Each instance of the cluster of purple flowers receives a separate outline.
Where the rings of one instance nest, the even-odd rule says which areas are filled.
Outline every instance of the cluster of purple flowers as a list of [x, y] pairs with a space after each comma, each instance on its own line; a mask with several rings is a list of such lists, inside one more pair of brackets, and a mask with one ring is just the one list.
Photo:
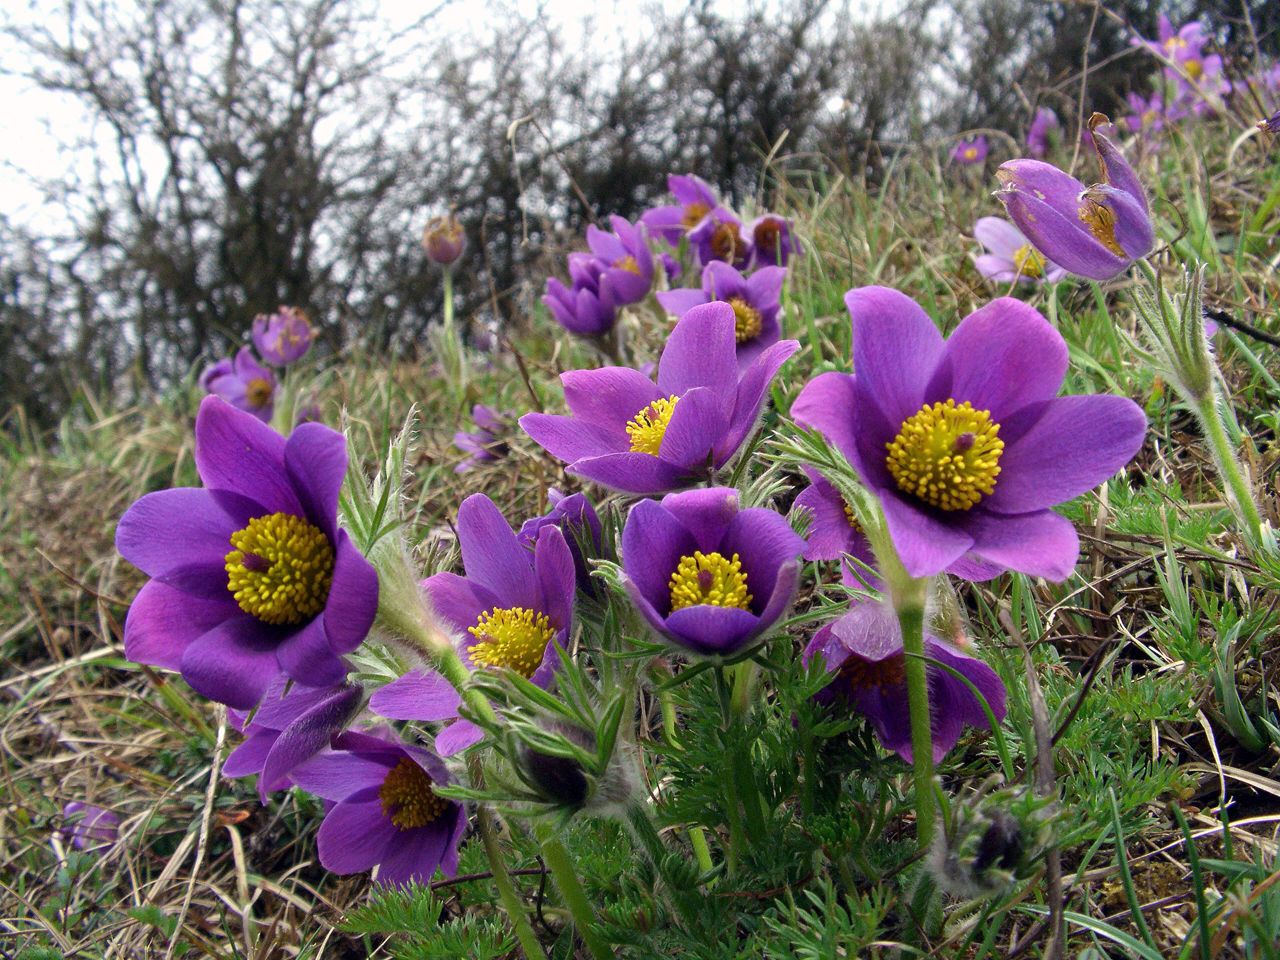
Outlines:
[[277, 377], [269, 367], [284, 368], [300, 360], [312, 346], [314, 330], [305, 312], [296, 307], [281, 305], [273, 315], [259, 314], [252, 322], [251, 337], [259, 356], [268, 366], [261, 364], [248, 346], [242, 347], [233, 358], [221, 359], [204, 370], [199, 379], [200, 386], [209, 394], [220, 397], [237, 408], [252, 414], [265, 423], [272, 419], [278, 384]]
[[1222, 56], [1205, 53], [1211, 38], [1200, 21], [1192, 21], [1177, 29], [1163, 13], [1159, 18], [1157, 40], [1135, 37], [1130, 44], [1152, 51], [1164, 64], [1163, 73], [1171, 92], [1167, 98], [1154, 93], [1148, 101], [1130, 99], [1131, 106], [1135, 106], [1135, 117], [1127, 118], [1130, 131], [1136, 133], [1161, 129], [1164, 123], [1192, 114], [1199, 116], [1212, 115], [1224, 97], [1232, 92], [1232, 85], [1223, 74]]

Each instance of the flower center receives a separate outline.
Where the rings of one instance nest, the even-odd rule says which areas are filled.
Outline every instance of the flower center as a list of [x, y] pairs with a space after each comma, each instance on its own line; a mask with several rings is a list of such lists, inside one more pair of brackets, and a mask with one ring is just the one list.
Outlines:
[[1188, 59], [1183, 62], [1182, 65], [1192, 80], [1198, 80], [1201, 76], [1203, 72], [1203, 63], [1198, 59]]
[[1046, 258], [1027, 242], [1014, 252], [1013, 261], [1018, 274], [1030, 278], [1039, 278], [1043, 276], [1046, 263]]
[[753, 237], [756, 248], [762, 251], [770, 257], [775, 259], [782, 227], [779, 222], [769, 219], [762, 222], [756, 226]]
[[612, 267], [632, 273], [639, 276], [641, 271], [637, 261], [634, 256], [628, 255], [613, 261]]
[[638, 412], [635, 417], [626, 424], [626, 431], [631, 439], [630, 451], [658, 455], [664, 435], [679, 399], [678, 395], [672, 395], [667, 398], [659, 398]]
[[964, 158], [968, 160], [976, 160], [978, 155], [978, 151], [976, 147], [970, 146], [965, 149], [963, 153]]
[[729, 222], [723, 222], [718, 224], [714, 230], [710, 239], [710, 245], [714, 258], [731, 263], [738, 259], [738, 255], [741, 244], [739, 233], [736, 225]]
[[399, 830], [407, 830], [425, 826], [437, 820], [448, 809], [449, 801], [436, 795], [430, 775], [409, 757], [403, 757], [387, 774], [378, 792], [383, 812]]
[[478, 642], [468, 647], [468, 652], [476, 663], [486, 667], [511, 669], [527, 679], [533, 675], [541, 664], [546, 648], [556, 633], [547, 616], [524, 607], [495, 608], [490, 612], [479, 615], [476, 625], [467, 629]]
[[696, 226], [710, 213], [711, 207], [705, 203], [695, 202], [685, 206], [681, 222], [681, 225], [686, 229], [690, 229]]
[[869, 661], [853, 656], [846, 659], [839, 669], [839, 678], [847, 684], [850, 693], [872, 688], [904, 685], [905, 681], [904, 656], [900, 653], [878, 661]]
[[1114, 210], [1086, 192], [1081, 198], [1078, 210], [1079, 219], [1087, 225], [1092, 235], [1110, 251], [1121, 258], [1127, 258], [1127, 254], [1119, 244], [1116, 235]]
[[998, 438], [999, 424], [991, 420], [989, 410], [975, 410], [967, 400], [958, 406], [952, 398], [945, 402], [926, 405], [904, 422], [897, 436], [887, 445], [886, 467], [901, 490], [913, 494], [933, 506], [946, 511], [967, 510], [993, 492], [1000, 469], [998, 463], [1005, 444]]
[[271, 401], [273, 389], [271, 384], [265, 378], [257, 377], [248, 381], [246, 388], [246, 400], [249, 405], [256, 409], [265, 407]]
[[736, 342], [740, 344], [755, 338], [760, 334], [762, 327], [762, 317], [760, 311], [753, 307], [745, 300], [739, 297], [732, 297], [728, 302], [732, 308], [735, 316], [735, 334]]
[[669, 582], [672, 611], [698, 605], [708, 605], [748, 610], [752, 599], [748, 589], [746, 573], [742, 571], [739, 555], [735, 552], [729, 560], [718, 552], [706, 554], [696, 550], [692, 556], [683, 556]]
[[841, 497], [841, 502], [844, 514], [849, 525], [854, 531], [861, 533], [862, 529], [854, 511], [850, 504]]
[[325, 533], [302, 518], [286, 513], [278, 512], [251, 519], [246, 527], [231, 534], [230, 542], [234, 549], [225, 555], [228, 588], [242, 610], [267, 623], [275, 625], [295, 625], [310, 619], [323, 610], [328, 599], [334, 566], [334, 551]]

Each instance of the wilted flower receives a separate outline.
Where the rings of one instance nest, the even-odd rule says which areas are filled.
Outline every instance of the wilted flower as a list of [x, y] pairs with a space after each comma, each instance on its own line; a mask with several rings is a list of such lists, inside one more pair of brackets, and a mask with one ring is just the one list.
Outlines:
[[775, 214], [765, 214], [752, 222], [749, 227], [754, 265], [758, 267], [769, 266], [786, 267], [793, 256], [799, 256], [802, 251], [798, 240], [794, 237], [790, 220]]
[[733, 656], [770, 628], [782, 615], [795, 593], [799, 575], [798, 557], [805, 545], [782, 516], [765, 508], [738, 508], [738, 490], [720, 487], [669, 494], [660, 502], [645, 499], [631, 509], [622, 534], [622, 559], [628, 592], [642, 615], [658, 633], [687, 650], [706, 656]]
[[541, 529], [549, 525], [558, 527], [563, 534], [573, 558], [578, 588], [588, 593], [595, 593], [596, 583], [591, 577], [583, 551], [584, 544], [590, 549], [593, 557], [599, 557], [602, 547], [602, 526], [596, 511], [585, 495], [578, 493], [566, 496], [554, 488], [547, 490], [550, 509], [546, 514], [526, 520], [516, 537], [527, 548], [534, 549]]
[[677, 200], [677, 204], [655, 208], [642, 215], [641, 221], [652, 235], [660, 237], [673, 246], [678, 246], [682, 238], [719, 205], [714, 189], [698, 176], [690, 175], [668, 175], [668, 188]]
[[1066, 270], [1046, 259], [1013, 224], [999, 217], [982, 217], [975, 222], [974, 235], [988, 252], [974, 258], [975, 266], [984, 277], [999, 283], [1021, 282], [1025, 283], [1058, 282], [1066, 275]]
[[820, 430], [856, 469], [865, 485], [879, 497], [894, 545], [907, 572], [914, 577], [934, 576], [962, 558], [982, 560], [990, 570], [1011, 569], [1055, 580], [1065, 579], [1074, 569], [1080, 545], [1073, 524], [1048, 508], [1095, 487], [1126, 463], [1142, 445], [1146, 421], [1139, 407], [1127, 398], [1102, 395], [1057, 397], [1069, 360], [1062, 336], [1031, 306], [1010, 298], [999, 298], [965, 318], [946, 342], [928, 315], [905, 294], [881, 286], [851, 290], [845, 297], [853, 322], [853, 375], [830, 371], [809, 382], [791, 407], [796, 422]]
[[961, 140], [954, 145], [950, 155], [951, 161], [958, 165], [964, 166], [980, 164], [986, 160], [989, 152], [989, 145], [985, 135], [979, 135], [975, 137]]
[[[897, 617], [888, 605], [870, 600], [853, 605], [842, 617], [820, 628], [802, 654], [805, 664], [819, 657], [834, 677], [817, 696], [820, 701], [846, 703], [870, 720], [883, 747], [899, 754], [907, 763], [912, 761], [909, 705], [906, 686], [903, 641]], [[958, 740], [965, 724], [978, 729], [990, 729], [980, 701], [962, 680], [930, 662], [927, 671], [934, 762], [940, 762]], [[925, 656], [955, 670], [981, 693], [998, 722], [1006, 713], [1006, 693], [1002, 680], [989, 666], [926, 632], [924, 643]]]
[[348, 668], [341, 656], [361, 645], [373, 621], [379, 595], [376, 572], [336, 522], [338, 499], [348, 463], [344, 436], [318, 423], [298, 426], [287, 440], [252, 417], [215, 398], [204, 399], [196, 421], [195, 463], [205, 487], [171, 489], [147, 494], [132, 505], [118, 524], [115, 545], [124, 558], [152, 577], [135, 598], [125, 624], [125, 654], [133, 661], [180, 672], [198, 693], [237, 709], [252, 709], [280, 673], [308, 686], [327, 687], [343, 680]]
[[555, 319], [570, 332], [581, 335], [602, 335], [611, 330], [617, 320], [616, 304], [610, 284], [603, 283], [604, 266], [597, 258], [585, 253], [573, 253], [568, 258], [571, 286], [567, 287], [556, 278], [547, 278], [546, 293], [541, 299]]
[[259, 314], [252, 323], [252, 336], [254, 344], [262, 358], [272, 365], [279, 367], [287, 366], [298, 360], [309, 350], [315, 335], [306, 313], [297, 307], [281, 305], [275, 314], [269, 315]]
[[591, 225], [587, 231], [587, 243], [600, 265], [598, 285], [609, 289], [611, 302], [619, 306], [639, 302], [646, 297], [653, 284], [654, 265], [644, 228], [632, 224], [623, 217], [613, 216], [610, 220], [614, 232], [610, 233]]
[[762, 267], [747, 278], [727, 263], [713, 261], [703, 268], [701, 289], [678, 289], [657, 293], [657, 299], [666, 311], [680, 318], [694, 307], [712, 301], [724, 301], [732, 307], [735, 318], [735, 336], [739, 366], [744, 368], [751, 365], [762, 352], [780, 339], [781, 332], [778, 320], [781, 288], [787, 272], [783, 267]]
[[291, 785], [289, 775], [292, 770], [327, 747], [359, 710], [363, 702], [362, 689], [358, 684], [345, 683], [323, 688], [292, 684], [282, 676], [272, 682], [252, 716], [244, 711], [228, 711], [232, 723], [246, 738], [226, 759], [222, 772], [225, 777], [236, 778], [259, 774], [258, 791], [264, 802], [268, 793]]
[[233, 360], [223, 359], [214, 364], [201, 375], [200, 383], [208, 393], [220, 397], [234, 407], [252, 414], [264, 423], [270, 421], [273, 410], [274, 393], [277, 383], [273, 373], [258, 363], [248, 347], [242, 347]]
[[736, 355], [736, 318], [730, 305], [716, 302], [692, 308], [673, 329], [660, 360], [656, 384], [635, 369], [614, 367], [566, 372], [560, 377], [571, 416], [528, 413], [518, 421], [527, 434], [554, 456], [568, 463], [568, 471], [621, 491], [643, 494], [663, 492], [694, 482], [726, 464], [753, 429], [765, 399], [768, 386], [780, 366], [800, 345], [794, 340], [781, 341], [766, 349], [746, 370], [739, 370]]
[[449, 878], [457, 873], [458, 846], [468, 824], [464, 806], [435, 794], [434, 786], [451, 784], [453, 780], [443, 762], [431, 751], [400, 742], [389, 732], [381, 736], [349, 732], [338, 738], [335, 745], [293, 771], [296, 784], [332, 804], [317, 833], [317, 846], [321, 865], [335, 874], [359, 873], [378, 866], [378, 883], [389, 886], [429, 883], [438, 868]]
[[751, 239], [743, 234], [741, 222], [731, 213], [723, 208], [717, 208], [707, 215], [688, 235], [690, 246], [697, 253], [699, 263], [704, 265], [714, 261], [721, 261], [739, 269], [745, 268], [752, 255]]
[[465, 249], [466, 243], [465, 230], [453, 214], [431, 218], [424, 229], [422, 243], [427, 256], [432, 262], [444, 266], [452, 265], [461, 255]]
[[472, 417], [477, 429], [469, 432], [463, 431], [456, 432], [454, 436], [454, 446], [470, 455], [455, 467], [455, 473], [463, 473], [485, 462], [493, 462], [506, 455], [507, 446], [499, 437], [505, 426], [504, 419], [489, 407], [481, 404], [475, 404], [472, 409]]
[[73, 801], [64, 805], [62, 813], [66, 824], [61, 832], [63, 838], [69, 842], [76, 850], [93, 850], [113, 844], [118, 838], [120, 819], [119, 815], [108, 809], [87, 802]]
[[1050, 145], [1050, 140], [1060, 129], [1061, 125], [1056, 113], [1049, 107], [1038, 107], [1035, 113], [1026, 136], [1028, 151], [1032, 157], [1041, 158], [1048, 152]]
[[1019, 159], [1003, 163], [996, 174], [1004, 186], [997, 194], [1013, 222], [1044, 256], [1077, 275], [1097, 280], [1107, 280], [1123, 272], [1136, 259], [1146, 255], [1154, 246], [1154, 231], [1143, 188], [1135, 172], [1111, 141], [1097, 129], [1107, 118], [1095, 113], [1089, 122], [1106, 182], [1087, 186], [1056, 167], [1035, 159]]
[[[572, 622], [576, 575], [572, 554], [560, 529], [552, 524], [540, 529], [532, 552], [522, 544], [492, 500], [480, 493], [466, 498], [458, 510], [457, 531], [466, 577], [440, 572], [421, 584], [436, 613], [461, 640], [459, 654], [469, 669], [510, 669], [544, 689], [552, 683], [559, 661], [554, 644], [567, 645]], [[437, 735], [435, 746], [446, 757], [475, 744], [483, 737], [483, 730], [459, 716], [460, 696], [452, 685], [436, 672], [413, 671], [378, 690], [370, 700], [371, 710], [391, 720], [454, 721]]]

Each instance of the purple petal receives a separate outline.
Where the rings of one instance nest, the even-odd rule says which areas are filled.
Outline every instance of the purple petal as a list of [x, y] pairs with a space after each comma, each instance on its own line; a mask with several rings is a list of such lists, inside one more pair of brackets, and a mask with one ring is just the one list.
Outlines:
[[443, 757], [452, 756], [480, 742], [484, 736], [484, 730], [467, 720], [459, 719], [448, 726], [437, 734], [434, 745], [437, 752]]
[[865, 287], [849, 291], [844, 298], [853, 323], [853, 357], [856, 374], [889, 421], [900, 424], [918, 411], [923, 403], [925, 388], [943, 350], [943, 339], [934, 323], [919, 305], [899, 291], [883, 287]]
[[737, 366], [735, 346], [735, 320], [732, 308], [728, 304], [716, 302], [694, 307], [678, 321], [668, 339], [659, 361], [658, 386], [661, 395], [681, 395], [695, 387], [709, 387], [717, 397], [726, 419], [732, 414], [737, 380]]
[[659, 291], [655, 295], [659, 303], [667, 313], [677, 317], [681, 317], [694, 307], [708, 302], [707, 294], [701, 289], [691, 289], [682, 288], [665, 291]]
[[833, 485], [815, 472], [806, 470], [812, 482], [795, 499], [791, 510], [808, 510], [810, 515], [804, 559], [815, 561], [838, 559], [849, 551], [855, 531], [845, 512], [843, 499]]
[[328, 812], [317, 833], [317, 844], [320, 860], [325, 869], [337, 875], [363, 872], [382, 862], [383, 858], [400, 843], [402, 832], [384, 814], [376, 791], [363, 791], [357, 795], [360, 799], [343, 800]]
[[615, 490], [642, 495], [654, 495], [684, 486], [700, 475], [650, 454], [625, 452], [577, 460], [567, 468], [567, 472], [580, 476]]
[[1068, 578], [1074, 570], [1079, 556], [1079, 540], [1072, 522], [1049, 510], [1016, 515], [990, 513], [974, 510], [965, 519], [964, 528], [973, 538], [972, 552], [980, 558], [1032, 576], [1041, 576], [1056, 583]]
[[[725, 536], [738, 512], [738, 491], [724, 486], [670, 494], [663, 498], [660, 506], [675, 518], [691, 535], [697, 550], [707, 553], [720, 550]], [[667, 574], [674, 571], [674, 565]]]
[[681, 396], [665, 429], [659, 449], [659, 458], [695, 473], [705, 469], [716, 441], [722, 438], [728, 428], [728, 420], [723, 414], [719, 397], [709, 388], [695, 387]]
[[889, 532], [905, 569], [912, 577], [928, 577], [941, 572], [958, 559], [973, 546], [973, 537], [960, 527], [926, 512], [892, 491], [885, 491], [881, 497]]
[[263, 505], [266, 513], [282, 512], [297, 516], [303, 516], [303, 510], [291, 483], [285, 465], [285, 439], [251, 414], [244, 413], [215, 397], [206, 397], [201, 404], [196, 422], [195, 462], [206, 488], [232, 491]]
[[666, 632], [671, 639], [695, 652], [706, 655], [731, 655], [741, 648], [758, 633], [761, 619], [749, 611], [736, 608], [705, 605], [695, 605], [672, 612], [666, 619]]
[[277, 657], [280, 668], [287, 676], [307, 686], [320, 687], [336, 685], [345, 679], [349, 668], [345, 661], [333, 652], [324, 627], [324, 618], [318, 616], [292, 634], [280, 641], [277, 647]]
[[337, 538], [336, 517], [340, 490], [346, 473], [347, 457], [345, 440], [342, 434], [318, 423], [304, 423], [293, 430], [286, 443], [284, 457], [289, 479], [302, 504], [303, 512], [307, 520], [324, 531], [332, 544]]
[[652, 381], [635, 369], [618, 367], [606, 367], [594, 370], [567, 371], [561, 377], [566, 403], [574, 416], [584, 422], [595, 426], [613, 439], [613, 449], [629, 447], [630, 440], [626, 430], [626, 424], [660, 397], [684, 391], [661, 391]]
[[727, 557], [736, 552], [740, 557], [748, 587], [754, 598], [753, 607], [757, 610], [763, 609], [777, 582], [780, 570], [786, 565], [793, 564], [805, 546], [805, 541], [795, 533], [783, 517], [771, 510], [760, 508], [749, 508], [738, 512], [733, 518], [723, 538], [721, 553]]
[[1010, 216], [1020, 227], [1039, 251], [1058, 265], [1079, 276], [1097, 280], [1108, 280], [1123, 272], [1128, 267], [1128, 260], [1117, 256], [1089, 233], [1077, 219], [1069, 219], [1045, 202], [1025, 192], [1004, 190], [997, 194]]
[[1012, 261], [1015, 254], [1027, 241], [1021, 232], [1012, 224], [1000, 217], [987, 216], [977, 219], [974, 228], [974, 236], [989, 252], [1004, 261]]
[[235, 779], [260, 773], [277, 738], [275, 731], [263, 730], [251, 735], [228, 755], [222, 769], [222, 775], [231, 779]]
[[691, 555], [698, 547], [691, 532], [674, 516], [656, 501], [644, 500], [632, 507], [623, 530], [622, 539], [622, 560], [625, 573], [638, 592], [654, 606], [660, 618], [670, 607], [670, 578], [683, 556]]
[[[988, 704], [998, 723], [1006, 716], [1006, 689], [998, 674], [987, 664], [962, 652], [949, 644], [931, 637], [926, 637], [926, 655], [958, 671], [976, 687]], [[938, 675], [939, 679], [930, 684], [951, 689], [950, 700], [956, 716], [964, 723], [979, 729], [989, 729], [989, 723], [980, 703], [966, 685], [943, 670], [930, 666], [930, 673]]]
[[428, 722], [449, 720], [458, 717], [458, 709], [462, 701], [460, 693], [439, 673], [414, 670], [382, 687], [372, 695], [369, 705], [371, 710], [382, 717], [398, 720], [414, 720]]
[[183, 677], [194, 690], [208, 698], [237, 709], [251, 709], [260, 701], [264, 692], [280, 672], [276, 654], [279, 637], [279, 631], [243, 613], [219, 624], [190, 643], [183, 652], [180, 665]]
[[287, 786], [290, 772], [329, 745], [331, 740], [353, 716], [360, 707], [362, 699], [361, 687], [354, 684], [337, 689], [330, 696], [304, 712], [280, 732], [261, 769], [262, 789], [269, 791]]
[[[326, 800], [337, 802], [369, 789], [376, 791], [382, 784], [388, 771], [396, 765], [399, 756], [394, 752], [389, 750], [384, 758], [365, 753], [358, 754], [342, 750], [330, 750], [317, 755], [291, 771], [291, 780], [299, 787]], [[345, 734], [338, 742], [346, 740], [351, 734]]]
[[518, 606], [532, 608], [536, 601], [536, 596], [531, 557], [526, 549], [520, 545], [514, 532], [495, 504], [484, 494], [474, 494], [463, 501], [458, 511], [457, 527], [463, 562], [468, 578], [492, 591], [504, 607]]
[[573, 609], [577, 578], [573, 556], [562, 532], [557, 526], [543, 527], [534, 550], [534, 564], [538, 585], [539, 598], [536, 609], [546, 614], [557, 630], [571, 631], [572, 627]]
[[591, 423], [585, 423], [575, 418], [557, 415], [530, 413], [521, 417], [518, 422], [526, 434], [555, 457], [566, 463], [608, 455], [630, 447], [629, 437], [619, 441], [616, 431]]
[[729, 431], [716, 449], [716, 466], [720, 467], [728, 462], [754, 428], [763, 406], [769, 386], [781, 365], [799, 349], [799, 342], [792, 340], [785, 340], [774, 344], [762, 353], [744, 373], [738, 386], [732, 412]]
[[176, 671], [181, 669], [182, 658], [187, 648], [201, 636], [228, 620], [245, 616], [226, 590], [221, 599], [206, 599], [180, 591], [158, 580], [153, 580], [144, 585], [134, 600], [127, 614], [124, 639], [126, 657], [134, 662]]
[[379, 587], [376, 571], [360, 552], [345, 531], [339, 531], [338, 536], [333, 577], [323, 616], [325, 632], [334, 653], [343, 654], [355, 650], [367, 636], [376, 614]]
[[447, 572], [433, 575], [422, 583], [422, 587], [439, 617], [460, 636], [469, 642], [472, 638], [465, 631], [476, 624], [480, 615], [498, 606], [504, 605], [499, 597], [486, 588], [466, 578]]
[[439, 866], [451, 834], [453, 804], [441, 815], [447, 820], [434, 822], [423, 827], [401, 832], [396, 842], [391, 845], [380, 864], [377, 879], [380, 884], [391, 886], [403, 886], [411, 883], [428, 884]]
[[858, 448], [858, 410], [855, 397], [855, 379], [852, 375], [836, 372], [828, 372], [819, 375], [805, 386], [792, 404], [791, 417], [802, 426], [817, 430], [862, 473]]

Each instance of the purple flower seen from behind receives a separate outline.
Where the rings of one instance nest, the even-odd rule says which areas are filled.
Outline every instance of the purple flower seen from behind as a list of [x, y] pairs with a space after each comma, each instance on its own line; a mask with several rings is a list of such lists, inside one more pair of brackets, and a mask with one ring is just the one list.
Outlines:
[[1014, 225], [999, 217], [982, 217], [975, 223], [974, 235], [987, 252], [974, 258], [975, 266], [984, 277], [998, 283], [1056, 283], [1066, 275], [1066, 270], [1046, 259]]
[[608, 288], [613, 303], [620, 306], [639, 302], [647, 296], [653, 284], [654, 264], [644, 227], [634, 225], [621, 216], [613, 216], [609, 219], [614, 232], [606, 232], [592, 225], [587, 229], [587, 241], [592, 253], [600, 263], [599, 286]]
[[1095, 113], [1090, 121], [1092, 136], [1103, 170], [1104, 182], [1087, 186], [1051, 164], [1030, 158], [1004, 162], [996, 173], [1004, 186], [997, 194], [1012, 221], [1042, 254], [1072, 273], [1095, 280], [1111, 279], [1124, 271], [1135, 260], [1148, 254], [1154, 245], [1155, 234], [1143, 186], [1132, 168], [1100, 128], [1107, 118]]
[[617, 319], [617, 305], [610, 284], [603, 283], [604, 265], [592, 255], [584, 253], [572, 253], [568, 258], [571, 283], [567, 288], [558, 278], [547, 278], [546, 293], [541, 299], [555, 319], [566, 329], [575, 334], [591, 336], [603, 335], [612, 329]]
[[752, 255], [751, 239], [744, 233], [741, 221], [725, 208], [715, 208], [688, 235], [690, 246], [696, 253], [700, 264], [704, 265], [714, 261], [722, 261], [738, 269], [745, 269]]
[[950, 154], [950, 159], [954, 164], [962, 166], [976, 165], [985, 162], [989, 152], [989, 145], [985, 135], [979, 135], [975, 137], [960, 140], [953, 147]]
[[1049, 150], [1051, 138], [1060, 131], [1061, 125], [1056, 113], [1049, 107], [1038, 107], [1035, 112], [1026, 136], [1028, 152], [1035, 158], [1043, 158]]
[[291, 786], [290, 772], [328, 746], [354, 717], [363, 704], [362, 688], [359, 684], [343, 683], [321, 689], [292, 683], [282, 676], [272, 682], [252, 716], [246, 711], [229, 711], [232, 722], [246, 738], [227, 758], [223, 766], [222, 775], [233, 779], [257, 774], [259, 794], [265, 804], [266, 794]]
[[945, 342], [929, 315], [904, 293], [881, 287], [864, 287], [845, 295], [853, 325], [853, 374], [824, 373], [807, 384], [790, 411], [797, 423], [817, 429], [845, 456], [880, 501], [894, 545], [907, 572], [916, 577], [933, 576], [961, 560], [978, 561], [984, 577], [1006, 568], [1061, 582], [1073, 572], [1080, 548], [1073, 524], [1049, 508], [1096, 487], [1129, 461], [1143, 443], [1146, 417], [1129, 398], [1101, 395], [1057, 397], [1067, 369], [1068, 351], [1062, 337], [1033, 307], [1012, 298], [999, 298], [967, 316]]
[[281, 305], [273, 315], [259, 314], [252, 323], [252, 336], [255, 347], [262, 358], [274, 366], [285, 367], [295, 362], [308, 352], [314, 338], [314, 332], [306, 313], [298, 307]]
[[696, 226], [713, 210], [719, 207], [719, 201], [713, 188], [699, 177], [692, 175], [673, 175], [668, 175], [668, 188], [675, 197], [677, 204], [654, 208], [642, 215], [641, 221], [652, 235], [664, 239], [674, 247], [679, 245], [683, 237]]
[[660, 360], [656, 384], [635, 369], [614, 367], [566, 372], [561, 377], [570, 416], [528, 413], [518, 421], [528, 435], [554, 456], [568, 463], [568, 471], [620, 491], [642, 494], [665, 492], [694, 482], [728, 463], [752, 431], [765, 401], [767, 389], [780, 366], [800, 345], [794, 340], [781, 341], [765, 349], [748, 368], [740, 371], [736, 355], [736, 318], [730, 305], [717, 302], [691, 308], [673, 329]]
[[769, 347], [778, 342], [781, 335], [779, 320], [781, 288], [787, 272], [783, 267], [763, 267], [746, 277], [727, 263], [713, 261], [703, 268], [701, 289], [679, 289], [661, 292], [656, 295], [661, 305], [671, 314], [681, 318], [693, 307], [712, 301], [723, 301], [733, 308], [735, 319], [736, 353], [740, 368], [747, 368]]
[[798, 556], [806, 545], [779, 513], [763, 508], [739, 509], [737, 490], [720, 487], [669, 494], [660, 502], [644, 499], [631, 509], [622, 534], [622, 561], [628, 592], [642, 615], [659, 634], [688, 651], [705, 656], [729, 657], [741, 651], [779, 620], [793, 597], [799, 578]]
[[[542, 688], [550, 687], [559, 664], [555, 643], [567, 648], [572, 623], [576, 578], [574, 558], [558, 525], [543, 525], [531, 551], [522, 543], [493, 502], [480, 493], [466, 498], [458, 510], [457, 531], [466, 577], [440, 572], [421, 584], [440, 620], [460, 639], [458, 652], [469, 669], [510, 669]], [[447, 757], [476, 743], [484, 736], [479, 727], [459, 717], [460, 698], [455, 688], [436, 672], [413, 671], [378, 690], [370, 700], [371, 710], [388, 719], [451, 722], [436, 736], [436, 751]]]
[[64, 805], [62, 813], [65, 824], [60, 832], [64, 840], [68, 842], [77, 850], [97, 850], [114, 844], [118, 838], [120, 818], [114, 811], [87, 802], [73, 801]]
[[499, 438], [507, 427], [505, 419], [486, 405], [476, 403], [472, 410], [472, 418], [477, 428], [473, 431], [459, 431], [454, 434], [454, 446], [469, 455], [455, 467], [455, 473], [463, 473], [484, 463], [497, 461], [507, 454], [507, 444]]
[[752, 262], [756, 267], [770, 266], [787, 267], [792, 257], [801, 255], [802, 249], [793, 232], [791, 221], [776, 214], [769, 213], [757, 218], [748, 227], [752, 251]]
[[558, 527], [563, 534], [573, 558], [578, 588], [589, 594], [597, 593], [597, 583], [591, 578], [584, 547], [590, 551], [590, 557], [601, 557], [603, 530], [598, 514], [584, 494], [578, 493], [566, 496], [553, 488], [547, 491], [550, 507], [546, 514], [526, 520], [517, 535], [520, 542], [529, 549], [535, 548], [540, 531], [548, 525]]
[[277, 381], [271, 370], [259, 364], [248, 347], [242, 347], [233, 360], [221, 360], [205, 371], [200, 378], [201, 384], [208, 393], [219, 397], [238, 409], [248, 412], [264, 422], [270, 421], [274, 406], [274, 397]]
[[[912, 761], [909, 707], [905, 678], [903, 643], [897, 617], [887, 605], [872, 601], [855, 604], [844, 616], [820, 628], [802, 654], [805, 664], [818, 657], [833, 674], [831, 682], [816, 696], [819, 701], [845, 703], [867, 717], [871, 722], [883, 747], [900, 755], [907, 763]], [[940, 762], [955, 745], [965, 725], [980, 729], [991, 729], [980, 701], [963, 681], [931, 662], [927, 669], [934, 762]], [[1000, 678], [989, 666], [926, 632], [925, 656], [952, 669], [968, 680], [982, 695], [997, 722], [1006, 714], [1006, 690]]]
[[337, 739], [333, 749], [325, 751], [294, 770], [295, 783], [331, 804], [317, 834], [318, 859], [326, 870], [338, 874], [358, 873], [378, 867], [378, 882], [384, 886], [426, 885], [439, 869], [447, 878], [456, 875], [459, 843], [467, 828], [467, 814], [461, 803], [438, 796], [433, 787], [453, 783], [445, 764], [431, 751], [401, 742], [390, 733], [376, 735], [348, 732]]
[[356, 649], [368, 633], [376, 610], [379, 585], [375, 571], [336, 521], [338, 499], [348, 463], [344, 436], [320, 424], [303, 424], [286, 439], [249, 415], [212, 396], [203, 401], [196, 420], [195, 463], [205, 487], [169, 489], [145, 495], [131, 506], [118, 525], [115, 544], [123, 557], [152, 578], [135, 597], [125, 624], [125, 654], [132, 661], [178, 671], [198, 693], [237, 709], [252, 709], [280, 673], [308, 686], [327, 687], [342, 681], [348, 670], [342, 656]]

